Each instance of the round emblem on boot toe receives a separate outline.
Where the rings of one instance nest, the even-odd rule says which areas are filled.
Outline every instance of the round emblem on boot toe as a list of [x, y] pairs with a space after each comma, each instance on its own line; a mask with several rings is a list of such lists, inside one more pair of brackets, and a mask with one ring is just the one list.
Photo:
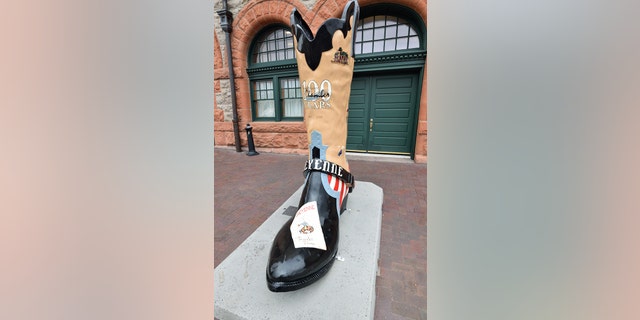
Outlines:
[[298, 231], [303, 234], [308, 234], [314, 231], [314, 228], [306, 223], [303, 223], [298, 226], [302, 225], [303, 227]]

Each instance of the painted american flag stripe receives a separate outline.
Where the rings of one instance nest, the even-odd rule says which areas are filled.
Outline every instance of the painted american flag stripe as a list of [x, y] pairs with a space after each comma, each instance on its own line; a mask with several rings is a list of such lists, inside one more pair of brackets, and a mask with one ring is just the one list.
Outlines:
[[334, 177], [331, 175], [327, 175], [328, 181], [331, 189], [332, 189], [339, 192], [339, 205], [342, 206], [342, 203], [347, 194], [346, 190], [347, 188], [346, 183], [344, 183], [341, 179]]

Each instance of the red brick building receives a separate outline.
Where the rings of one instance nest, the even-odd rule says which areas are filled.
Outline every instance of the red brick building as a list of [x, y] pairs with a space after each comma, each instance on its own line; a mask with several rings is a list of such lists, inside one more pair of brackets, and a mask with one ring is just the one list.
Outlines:
[[[227, 53], [227, 35], [231, 45], [232, 66], [235, 79], [235, 105], [242, 146], [247, 147], [246, 135], [243, 129], [249, 122], [253, 128], [254, 140], [258, 151], [307, 154], [307, 138], [302, 113], [301, 95], [288, 18], [296, 7], [314, 32], [328, 18], [340, 16], [347, 0], [284, 0], [228, 0], [226, 8], [232, 18], [230, 34], [221, 29], [220, 17], [215, 17], [214, 40], [214, 134], [216, 146], [234, 146], [233, 117], [234, 111]], [[361, 11], [356, 34], [354, 74], [349, 109], [347, 150], [353, 152], [393, 154], [407, 156], [418, 162], [426, 162], [427, 127], [426, 0], [389, 0], [385, 1], [359, 0]], [[225, 9], [224, 0], [216, 0], [213, 7], [217, 11]]]

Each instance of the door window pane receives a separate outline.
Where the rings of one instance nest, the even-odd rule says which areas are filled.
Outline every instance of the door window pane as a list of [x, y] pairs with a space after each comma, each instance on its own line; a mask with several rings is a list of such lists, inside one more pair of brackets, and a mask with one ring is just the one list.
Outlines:
[[383, 52], [384, 50], [384, 41], [375, 41], [374, 43], [373, 52]]
[[383, 28], [377, 28], [375, 29], [374, 30], [374, 39], [384, 39], [385, 37], [385, 29]]
[[397, 47], [402, 48], [407, 48], [408, 38], [398, 38], [397, 41]]
[[358, 53], [371, 53], [373, 51], [372, 46], [372, 42], [366, 42], [362, 43], [363, 47], [362, 46], [362, 51]]
[[389, 40], [385, 40], [385, 46], [384, 44], [385, 50], [386, 51], [388, 51], [388, 48], [395, 48], [396, 46], [396, 39], [387, 39]]
[[397, 17], [389, 16], [387, 16], [386, 23], [387, 26], [392, 25], [396, 25], [397, 23]]
[[390, 27], [386, 27], [385, 36], [386, 40], [387, 39], [395, 38], [396, 37], [397, 27], [395, 26], [388, 26]]
[[409, 43], [408, 48], [418, 48], [419, 46], [419, 39], [416, 35], [416, 37], [410, 37], [409, 39]]
[[408, 36], [409, 30], [409, 26], [405, 24], [403, 24], [398, 26], [398, 36], [400, 37], [404, 37]]

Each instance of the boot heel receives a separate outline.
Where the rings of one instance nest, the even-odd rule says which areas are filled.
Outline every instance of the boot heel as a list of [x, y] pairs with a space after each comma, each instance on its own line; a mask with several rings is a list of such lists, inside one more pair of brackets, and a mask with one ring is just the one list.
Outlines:
[[340, 215], [342, 215], [342, 214], [347, 208], [347, 204], [349, 196], [349, 194], [347, 194], [344, 199], [342, 203], [340, 211]]

